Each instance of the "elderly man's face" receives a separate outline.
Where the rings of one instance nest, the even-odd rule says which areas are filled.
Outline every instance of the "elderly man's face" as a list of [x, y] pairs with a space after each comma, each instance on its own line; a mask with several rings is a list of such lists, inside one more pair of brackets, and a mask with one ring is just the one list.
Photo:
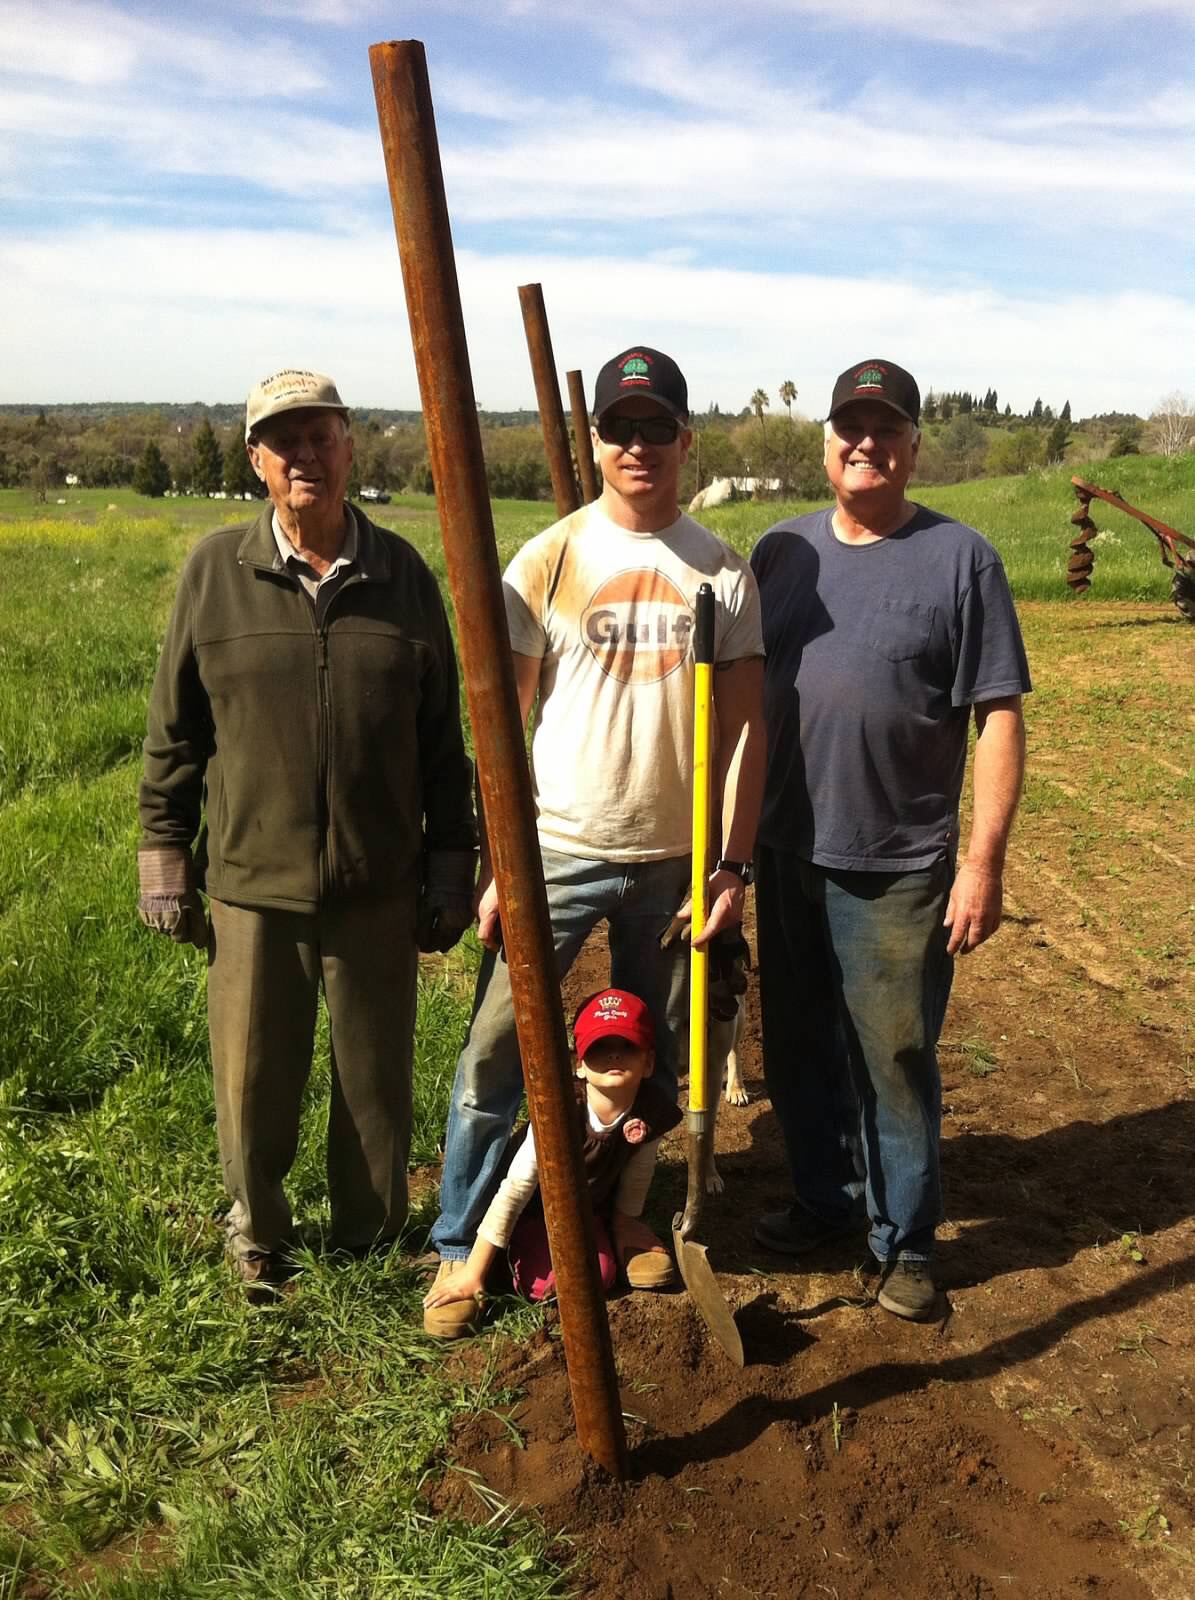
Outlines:
[[877, 402], [860, 400], [845, 407], [832, 419], [825, 447], [825, 469], [835, 494], [850, 500], [870, 493], [882, 498], [903, 495], [916, 463], [920, 441], [912, 423], [888, 406]]
[[296, 410], [265, 421], [257, 431], [257, 442], [248, 448], [251, 461], [276, 508], [295, 513], [339, 509], [344, 499], [353, 456], [353, 444], [344, 419], [336, 412], [317, 408]]
[[[670, 495], [675, 498], [680, 468], [687, 455], [692, 436], [691, 431], [677, 422], [663, 406], [643, 396], [628, 396], [609, 408], [598, 425], [591, 430], [598, 464], [604, 480], [618, 495], [631, 502]], [[613, 435], [609, 419], [656, 419], [677, 428], [670, 442], [649, 443], [636, 431], [625, 444], [601, 437], [604, 431]]]

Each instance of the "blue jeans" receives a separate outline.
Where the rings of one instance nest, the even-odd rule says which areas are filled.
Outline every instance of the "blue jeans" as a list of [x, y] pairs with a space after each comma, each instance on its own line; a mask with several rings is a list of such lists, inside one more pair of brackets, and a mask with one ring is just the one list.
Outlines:
[[929, 1260], [941, 1211], [939, 1156], [941, 1089], [936, 1050], [954, 970], [942, 924], [954, 868], [945, 856], [927, 870], [904, 873], [841, 871], [819, 868], [789, 853], [760, 847], [757, 884], [757, 922], [765, 1080], [784, 1136], [797, 1203], [816, 1218], [835, 1225], [867, 1211], [870, 1248], [878, 1260]]
[[[671, 1098], [676, 1099], [677, 1027], [687, 1008], [687, 945], [660, 949], [659, 938], [689, 891], [691, 872], [689, 856], [642, 863], [610, 863], [564, 855], [544, 848], [541, 852], [559, 977], [565, 976], [592, 929], [604, 919], [608, 922], [612, 986], [627, 989], [643, 999], [651, 1011], [656, 1034], [656, 1081]], [[523, 1079], [505, 955], [486, 951], [480, 970], [469, 1034], [457, 1066], [447, 1127], [439, 1214], [429, 1240], [442, 1259], [465, 1259], [473, 1246], [478, 1227], [497, 1186], [499, 1169], [523, 1095]]]

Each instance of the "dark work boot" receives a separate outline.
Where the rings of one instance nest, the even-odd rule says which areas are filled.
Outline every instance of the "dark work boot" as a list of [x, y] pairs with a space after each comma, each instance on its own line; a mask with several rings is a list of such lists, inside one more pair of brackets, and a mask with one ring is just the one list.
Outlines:
[[768, 1249], [782, 1254], [799, 1255], [812, 1251], [825, 1244], [860, 1230], [861, 1224], [851, 1219], [831, 1223], [820, 1220], [799, 1206], [795, 1205], [791, 1208], [762, 1215], [755, 1226], [754, 1235], [756, 1242]]
[[939, 1292], [934, 1281], [929, 1263], [915, 1260], [899, 1260], [884, 1266], [878, 1297], [879, 1304], [890, 1313], [908, 1320], [919, 1321], [939, 1320], [944, 1313], [943, 1297]]

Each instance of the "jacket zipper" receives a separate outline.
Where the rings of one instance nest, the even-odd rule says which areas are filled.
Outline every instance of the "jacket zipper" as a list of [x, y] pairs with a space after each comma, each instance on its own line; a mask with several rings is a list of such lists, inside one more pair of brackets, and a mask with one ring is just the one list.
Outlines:
[[326, 897], [335, 880], [335, 867], [333, 837], [331, 822], [331, 763], [330, 758], [331, 736], [331, 717], [328, 663], [328, 642], [325, 628], [317, 626], [318, 655], [319, 765], [322, 814], [321, 818], [323, 845], [321, 850], [319, 891], [321, 901]]

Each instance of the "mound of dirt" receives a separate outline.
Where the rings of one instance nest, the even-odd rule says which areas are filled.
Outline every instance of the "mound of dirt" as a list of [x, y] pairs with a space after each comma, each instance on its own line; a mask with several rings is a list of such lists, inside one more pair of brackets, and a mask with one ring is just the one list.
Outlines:
[[[757, 1295], [738, 1313], [751, 1364], [738, 1372], [712, 1344], [686, 1296], [627, 1295], [610, 1306], [631, 1457], [629, 1481], [615, 1485], [576, 1448], [562, 1343], [554, 1336], [509, 1351], [503, 1377], [526, 1394], [504, 1420], [490, 1414], [471, 1419], [454, 1442], [457, 1467], [440, 1490], [439, 1507], [468, 1516], [488, 1517], [494, 1508], [476, 1495], [467, 1474], [476, 1473], [503, 1500], [536, 1510], [574, 1544], [585, 1594], [621, 1600], [627, 1597], [857, 1596], [928, 1600], [982, 1600], [1016, 1593], [1042, 1600], [1081, 1595], [1134, 1600], [1150, 1592], [1128, 1571], [1106, 1506], [1085, 1488], [1072, 1451], [1041, 1444], [983, 1398], [916, 1381], [916, 1352], [927, 1332], [892, 1324], [882, 1311], [838, 1304], [823, 1308], [818, 1339], [804, 1330], [813, 1306], [791, 1313], [773, 1291]], [[843, 1325], [860, 1328], [873, 1357], [869, 1373], [831, 1377], [837, 1330]], [[889, 1397], [859, 1402], [885, 1386]]]
[[[722, 1106], [716, 1142], [726, 1192], [709, 1204], [701, 1236], [742, 1331], [748, 1366], [738, 1371], [708, 1335], [686, 1295], [625, 1294], [609, 1305], [630, 1453], [628, 1481], [615, 1485], [582, 1456], [575, 1439], [563, 1350], [555, 1331], [495, 1349], [491, 1335], [453, 1359], [498, 1362], [520, 1398], [504, 1420], [488, 1414], [463, 1423], [435, 1501], [444, 1511], [488, 1521], [498, 1499], [542, 1513], [583, 1593], [601, 1600], [835, 1596], [837, 1600], [1071, 1600], [1188, 1600], [1195, 1591], [1195, 1260], [1194, 1114], [1181, 1000], [1149, 988], [1149, 1015], [1099, 987], [1088, 966], [1092, 953], [1119, 978], [1132, 970], [1132, 948], [1089, 950], [1059, 897], [1039, 914], [1014, 907], [998, 940], [960, 967], [941, 1053], [944, 1097], [943, 1169], [948, 1211], [936, 1265], [951, 1311], [942, 1325], [905, 1324], [877, 1307], [875, 1270], [862, 1239], [841, 1241], [797, 1262], [770, 1254], [751, 1241], [754, 1218], [792, 1198], [782, 1140], [763, 1089], [756, 994], [751, 992], [738, 1054], [753, 1102], [744, 1110]], [[665, 1140], [647, 1218], [663, 1233], [684, 1192], [684, 1131]], [[602, 937], [589, 942], [566, 983], [566, 1007], [609, 980]]]

